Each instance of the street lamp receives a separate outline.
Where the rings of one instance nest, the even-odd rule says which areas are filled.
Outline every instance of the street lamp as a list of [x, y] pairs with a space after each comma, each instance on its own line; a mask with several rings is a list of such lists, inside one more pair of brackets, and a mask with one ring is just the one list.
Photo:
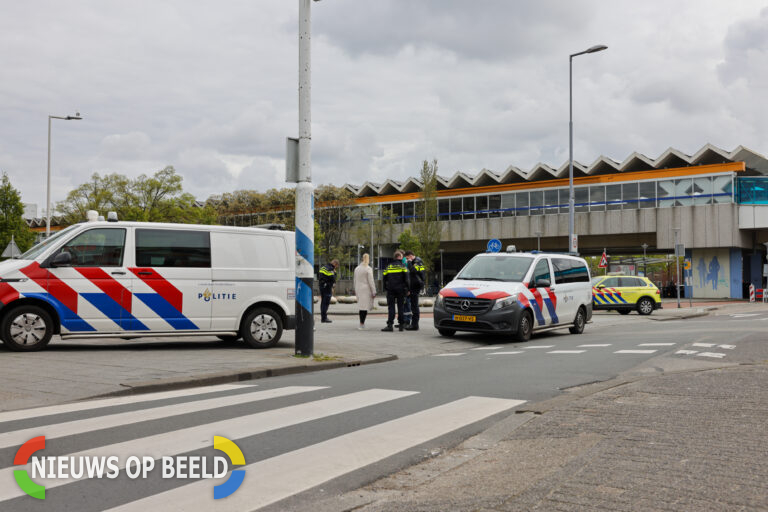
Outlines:
[[584, 51], [569, 55], [569, 253], [577, 253], [577, 245], [574, 240], [575, 234], [575, 223], [574, 218], [575, 206], [573, 177], [573, 120], [572, 107], [573, 103], [572, 94], [572, 61], [573, 57], [584, 54], [599, 52], [608, 48], [604, 45], [595, 45]]
[[50, 206], [51, 200], [51, 170], [50, 166], [51, 160], [51, 123], [52, 119], [73, 120], [81, 120], [82, 118], [78, 112], [73, 116], [67, 116], [65, 117], [48, 115], [48, 143], [47, 166], [47, 187], [46, 210], [46, 238], [50, 237], [51, 210]]
[[646, 249], [650, 246], [645, 242], [641, 244], [642, 249], [643, 247], [643, 251], [644, 257], [643, 255], [644, 271], [644, 277], [648, 278], [647, 273], [646, 250]]

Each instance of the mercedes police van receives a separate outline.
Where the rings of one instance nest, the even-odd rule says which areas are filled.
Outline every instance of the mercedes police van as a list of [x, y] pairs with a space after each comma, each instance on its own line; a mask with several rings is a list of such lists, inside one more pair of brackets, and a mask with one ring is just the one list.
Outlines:
[[63, 339], [75, 337], [117, 337], [127, 339], [145, 336], [217, 336], [223, 340], [243, 339], [254, 348], [272, 347], [278, 342], [284, 330], [295, 328], [295, 241], [293, 232], [253, 228], [159, 223], [121, 222], [110, 212], [110, 221], [95, 221], [96, 212], [89, 212], [89, 221], [71, 226], [55, 234], [16, 259], [0, 262], [0, 339], [11, 350], [32, 351], [44, 348], [56, 333]]
[[584, 259], [565, 254], [525, 253], [514, 252], [514, 246], [510, 246], [507, 253], [488, 253], [476, 255], [462, 269], [453, 281], [440, 290], [434, 306], [434, 325], [442, 336], [453, 336], [457, 331], [503, 333], [512, 335], [516, 341], [528, 341], [532, 332], [557, 328], [568, 327], [571, 333], [580, 334], [592, 315], [592, 290], [588, 266]]

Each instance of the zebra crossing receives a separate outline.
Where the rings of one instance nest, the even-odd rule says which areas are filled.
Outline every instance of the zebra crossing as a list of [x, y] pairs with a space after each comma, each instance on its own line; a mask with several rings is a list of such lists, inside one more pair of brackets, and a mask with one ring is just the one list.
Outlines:
[[[45, 509], [138, 511], [157, 510], [255, 510], [363, 468], [523, 404], [521, 399], [469, 396], [446, 402], [427, 400], [424, 406], [406, 408], [404, 414], [391, 405], [410, 398], [422, 398], [420, 391], [372, 388], [349, 392], [325, 386], [287, 386], [264, 390], [255, 385], [227, 385], [100, 400], [0, 413], [0, 511], [33, 510], [43, 504]], [[244, 471], [242, 486], [224, 499], [214, 501], [214, 488], [226, 478], [204, 478], [141, 483], [138, 495], [136, 482], [124, 483], [131, 470], [131, 458], [144, 457], [154, 459], [211, 453], [214, 436], [223, 436], [243, 449], [244, 465], [231, 460], [228, 475]], [[36, 475], [33, 485], [44, 487], [46, 504], [32, 498], [19, 482], [20, 472], [34, 475], [31, 457], [19, 462], [20, 447], [37, 436], [45, 436], [45, 448], [31, 456], [73, 460], [94, 460], [114, 457], [121, 477], [113, 481], [91, 478], [84, 474], [64, 476]], [[261, 445], [290, 428], [311, 431], [312, 422], [339, 418], [339, 431], [327, 438], [316, 439], [277, 454], [265, 449], [266, 456], [256, 453]], [[372, 415], [378, 420], [356, 429], [356, 421], [345, 422], [346, 415]], [[134, 428], [138, 436], [127, 439], [108, 435], [126, 427]], [[121, 496], [123, 486], [131, 491]], [[94, 505], [94, 499], [106, 500]], [[245, 412], [233, 415], [232, 410]]]

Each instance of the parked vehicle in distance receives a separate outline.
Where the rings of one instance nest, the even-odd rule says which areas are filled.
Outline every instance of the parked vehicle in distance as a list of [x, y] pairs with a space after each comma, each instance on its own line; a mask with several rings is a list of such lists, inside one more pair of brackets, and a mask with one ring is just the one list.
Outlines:
[[568, 327], [571, 333], [580, 334], [592, 315], [592, 298], [589, 269], [584, 259], [566, 254], [524, 253], [508, 252], [479, 254], [471, 259], [453, 280], [440, 291], [436, 299], [434, 309], [434, 325], [442, 336], [452, 336], [457, 331], [503, 333], [511, 335], [518, 341], [528, 341], [533, 332], [550, 329]]
[[642, 315], [650, 315], [655, 309], [662, 309], [661, 292], [657, 286], [649, 279], [645, 277], [618, 275], [597, 276], [592, 279], [593, 293], [593, 310], [615, 310], [625, 315], [635, 310]]
[[17, 259], [0, 262], [0, 338], [10, 350], [32, 351], [44, 348], [56, 333], [64, 339], [76, 337], [114, 337], [128, 339], [147, 336], [217, 336], [223, 340], [243, 339], [254, 348], [272, 347], [280, 340], [283, 330], [295, 328], [295, 240], [292, 232], [242, 227], [132, 222], [113, 221], [91, 221], [70, 226], [34, 247]]

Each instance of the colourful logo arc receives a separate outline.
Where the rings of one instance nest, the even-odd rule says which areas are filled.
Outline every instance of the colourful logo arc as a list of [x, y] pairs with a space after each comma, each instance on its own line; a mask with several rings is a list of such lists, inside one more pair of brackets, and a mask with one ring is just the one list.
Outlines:
[[[223, 483], [214, 487], [214, 499], [221, 499], [227, 497], [236, 491], [242, 484], [245, 476], [245, 470], [232, 470], [230, 477]], [[214, 436], [214, 449], [222, 451], [226, 454], [234, 465], [245, 465], [245, 459], [243, 454], [239, 447], [232, 441], [224, 437], [218, 436]]]
[[[14, 470], [14, 477], [18, 485], [25, 493], [34, 498], [44, 500], [45, 498], [45, 487], [32, 481], [26, 470]], [[39, 436], [29, 440], [22, 445], [17, 452], [14, 459], [14, 465], [20, 465], [25, 466], [28, 462], [32, 454], [40, 450], [45, 449], [45, 436]]]

